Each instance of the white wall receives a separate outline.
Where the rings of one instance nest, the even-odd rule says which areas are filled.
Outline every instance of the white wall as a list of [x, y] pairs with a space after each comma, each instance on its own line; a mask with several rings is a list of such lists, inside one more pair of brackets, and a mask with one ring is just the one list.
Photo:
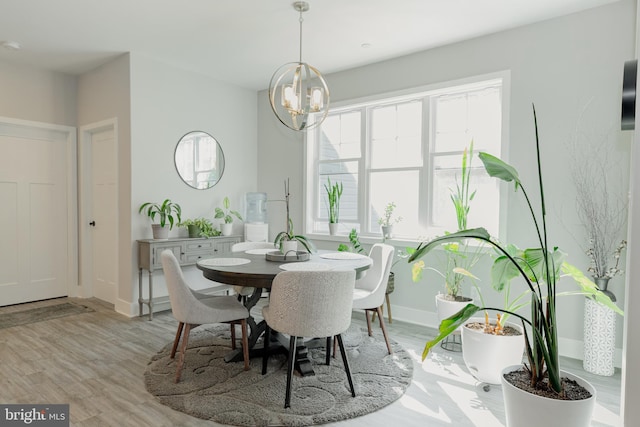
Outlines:
[[79, 78], [78, 87], [78, 127], [83, 126], [114, 118], [117, 120], [118, 156], [118, 251], [118, 277], [116, 301], [116, 311], [128, 313], [132, 299], [132, 294], [129, 271], [136, 265], [132, 259], [131, 230], [131, 150], [130, 63], [129, 55], [125, 54], [104, 65], [84, 74]]
[[38, 69], [31, 67], [12, 64], [0, 60], [0, 116], [64, 125], [76, 126], [76, 104], [77, 82], [76, 77], [65, 74]]
[[[179, 69], [140, 55], [131, 54], [131, 207], [132, 223], [130, 244], [132, 250], [133, 264], [128, 273], [132, 300], [137, 300], [137, 264], [136, 239], [151, 238], [150, 222], [146, 216], [137, 214], [138, 207], [146, 201], [161, 201], [168, 198], [181, 205], [184, 218], [203, 216], [213, 220], [214, 207], [220, 206], [224, 197], [229, 196], [233, 208], [241, 210], [245, 192], [256, 191], [257, 179], [257, 116], [256, 95], [254, 91], [219, 82], [208, 77]], [[224, 152], [225, 160], [224, 174], [217, 185], [207, 190], [196, 190], [183, 183], [176, 172], [173, 158], [176, 144], [183, 135], [192, 130], [205, 131], [217, 139]], [[154, 297], [167, 295], [163, 281], [154, 281]], [[174, 227], [169, 236], [187, 235], [186, 229]], [[242, 222], [235, 221], [233, 233], [242, 233]]]
[[[610, 153], [619, 166], [614, 172], [622, 172], [623, 180], [619, 188], [623, 198], [627, 191], [629, 169], [630, 135], [619, 131], [622, 70], [624, 61], [634, 56], [635, 1], [626, 0], [612, 5], [464, 42], [326, 76], [330, 87], [333, 102], [351, 99], [505, 70], [511, 72], [509, 137], [507, 160], [517, 168], [531, 195], [538, 192], [534, 156], [535, 151], [531, 103], [535, 103], [538, 115], [550, 237], [553, 243], [570, 254], [569, 261], [585, 270], [589, 262], [580, 246], [585, 238], [575, 218], [574, 190], [567, 165], [572, 161], [567, 145], [574, 136], [579, 116], [584, 113], [580, 131], [593, 135], [607, 131], [612, 138]], [[282, 179], [291, 176], [293, 220], [302, 230], [303, 170], [303, 135], [288, 130], [278, 123], [270, 109], [267, 95], [264, 91], [259, 94], [259, 191], [267, 191], [270, 199], [281, 195]], [[412, 284], [408, 270], [396, 265], [396, 291], [392, 296], [395, 317], [430, 324], [435, 321], [434, 295], [443, 287], [430, 285], [438, 276], [429, 276], [420, 283]], [[559, 303], [559, 319], [563, 353], [581, 358], [583, 302], [581, 298], [563, 298]], [[509, 241], [522, 247], [535, 246], [532, 224], [526, 215], [520, 194], [513, 195], [510, 187], [507, 231]], [[284, 227], [283, 209], [268, 207], [272, 235]], [[619, 297], [620, 304], [624, 304], [624, 277], [616, 277], [610, 287]], [[585, 151], [600, 141], [580, 141]], [[478, 270], [488, 287], [489, 279], [484, 268]], [[621, 321], [619, 321], [617, 347], [621, 347]], [[313, 63], [313, 52], [307, 52], [308, 60]], [[573, 285], [568, 281], [562, 285], [570, 289]], [[326, 247], [336, 247], [333, 242]]]

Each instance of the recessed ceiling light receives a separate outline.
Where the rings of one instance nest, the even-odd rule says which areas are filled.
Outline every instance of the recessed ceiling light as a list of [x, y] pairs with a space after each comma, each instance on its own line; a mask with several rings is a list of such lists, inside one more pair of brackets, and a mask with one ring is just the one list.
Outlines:
[[361, 48], [366, 49], [370, 48], [372, 45], [369, 43], [362, 43], [361, 46]]
[[15, 51], [21, 49], [21, 44], [15, 41], [3, 41], [1, 45], [6, 49]]

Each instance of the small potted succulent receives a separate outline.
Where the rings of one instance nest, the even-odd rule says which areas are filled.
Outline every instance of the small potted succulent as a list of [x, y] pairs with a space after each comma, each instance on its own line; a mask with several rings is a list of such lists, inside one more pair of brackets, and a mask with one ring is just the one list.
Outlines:
[[230, 202], [228, 197], [223, 198], [223, 207], [221, 208], [219, 207], [215, 208], [215, 218], [224, 220], [220, 226], [221, 232], [223, 236], [227, 236], [231, 234], [232, 230], [232, 224], [235, 216], [238, 220], [242, 220], [242, 217], [239, 212], [230, 209]]
[[336, 235], [339, 222], [339, 217], [340, 199], [343, 192], [343, 185], [341, 182], [332, 184], [330, 178], [328, 178], [327, 182], [324, 186], [327, 193], [328, 205], [329, 227], [330, 235]]
[[[172, 229], [174, 224], [178, 225], [181, 221], [181, 208], [179, 204], [173, 202], [169, 199], [165, 199], [162, 203], [148, 202], [142, 204], [139, 209], [139, 213], [145, 213], [152, 221], [159, 220], [158, 224], [152, 224], [153, 238], [156, 239], [167, 239], [169, 231]], [[168, 229], [166, 226], [168, 222]]]
[[383, 241], [388, 238], [392, 238], [393, 229], [393, 225], [403, 220], [401, 216], [395, 217], [392, 215], [397, 205], [393, 202], [389, 202], [385, 208], [383, 217], [379, 218], [378, 222], [381, 227], [383, 237]]

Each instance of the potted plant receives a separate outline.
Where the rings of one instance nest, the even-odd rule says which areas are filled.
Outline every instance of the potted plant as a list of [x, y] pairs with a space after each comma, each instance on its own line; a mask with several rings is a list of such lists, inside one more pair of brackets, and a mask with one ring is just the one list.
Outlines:
[[[469, 303], [473, 302], [472, 297], [461, 295], [462, 285], [465, 280], [478, 280], [475, 276], [470, 272], [483, 256], [485, 252], [485, 245], [472, 244], [467, 240], [445, 242], [440, 246], [444, 253], [445, 264], [442, 270], [432, 267], [426, 267], [423, 261], [414, 264], [412, 277], [414, 281], [420, 280], [423, 268], [434, 271], [444, 279], [445, 287], [445, 293], [436, 295], [436, 308], [439, 322], [460, 310]], [[459, 183], [457, 176], [455, 190], [451, 189], [451, 198], [456, 214], [457, 231], [466, 229], [471, 203], [477, 191], [470, 191], [471, 171], [473, 156], [473, 140], [468, 147], [464, 149], [461, 159], [461, 177]], [[443, 348], [454, 351], [461, 351], [460, 340], [455, 340], [443, 342]], [[461, 335], [461, 330], [457, 330], [455, 336]]]
[[340, 199], [343, 192], [343, 186], [342, 182], [332, 184], [330, 178], [327, 178], [327, 184], [323, 184], [327, 193], [328, 205], [329, 227], [330, 235], [335, 235], [337, 231], [339, 221], [339, 217]]
[[392, 238], [393, 229], [393, 225], [401, 221], [402, 217], [399, 216], [394, 218], [393, 213], [397, 205], [393, 202], [389, 202], [385, 208], [383, 217], [379, 218], [378, 222], [382, 229], [383, 241], [388, 238]]
[[[610, 158], [608, 152], [611, 142], [606, 138], [593, 150], [584, 150], [582, 140], [580, 146], [575, 142], [571, 155], [577, 160], [571, 170], [571, 174], [575, 189], [578, 218], [585, 231], [588, 244], [582, 246], [590, 261], [590, 265], [587, 270], [591, 275], [596, 285], [615, 302], [617, 297], [608, 287], [611, 279], [622, 272], [619, 268], [620, 257], [626, 246], [626, 240], [620, 238], [624, 231], [627, 217], [627, 204], [623, 197], [609, 181], [610, 172], [618, 167]], [[614, 312], [590, 298], [586, 298], [584, 309], [584, 346], [583, 367], [586, 371], [600, 375], [610, 376], [615, 373], [614, 362], [616, 317]]]
[[[148, 202], [142, 204], [139, 209], [139, 213], [145, 213], [153, 222], [158, 216], [159, 224], [152, 224], [153, 238], [156, 239], [167, 239], [168, 237], [169, 230], [171, 230], [174, 224], [180, 223], [181, 219], [181, 208], [179, 204], [173, 202], [169, 199], [165, 199], [162, 203]], [[166, 227], [168, 221], [169, 226], [167, 229]]]
[[297, 252], [297, 244], [298, 242], [304, 246], [307, 252], [311, 253], [315, 252], [315, 245], [303, 235], [296, 235], [294, 231], [293, 222], [290, 217], [289, 202], [290, 195], [289, 188], [289, 180], [287, 179], [284, 184], [285, 188], [286, 217], [287, 225], [286, 231], [282, 231], [277, 234], [274, 240], [274, 246], [278, 247], [282, 254], [286, 255], [290, 252]]
[[214, 229], [211, 221], [205, 218], [201, 217], [200, 218], [188, 219], [180, 223], [180, 226], [187, 227], [190, 238], [205, 237], [211, 237], [219, 235], [220, 231]]
[[223, 236], [227, 236], [231, 234], [232, 230], [233, 216], [240, 220], [242, 220], [241, 214], [234, 210], [230, 210], [230, 203], [229, 198], [225, 196], [223, 200], [223, 208], [217, 207], [215, 209], [215, 214], [214, 218], [223, 220], [223, 222], [220, 226], [221, 232]]
[[366, 253], [360, 242], [357, 230], [353, 227], [348, 236], [350, 245], [345, 244], [341, 242], [338, 247], [338, 251], [345, 252], [349, 252], [361, 254]]
[[[515, 168], [487, 153], [480, 153], [480, 157], [488, 174], [507, 182], [514, 182], [516, 191], [520, 189], [526, 200], [537, 237], [537, 247], [523, 251], [522, 257], [515, 256], [494, 240], [484, 228], [479, 228], [464, 230], [421, 243], [409, 259], [411, 263], [444, 242], [473, 238], [489, 244], [503, 256], [504, 280], [520, 276], [529, 289], [531, 313], [530, 319], [514, 312], [507, 313], [520, 319], [523, 325], [527, 364], [508, 367], [503, 371], [502, 384], [507, 426], [528, 426], [555, 425], [561, 419], [564, 426], [589, 426], [595, 400], [595, 389], [583, 379], [560, 370], [556, 310], [557, 286], [561, 272], [572, 277], [581, 289], [567, 294], [589, 295], [622, 315], [621, 310], [578, 269], [563, 261], [565, 256], [558, 248], [550, 246], [547, 234], [545, 200], [544, 196], [536, 113], [533, 108], [541, 212], [536, 214]], [[432, 347], [459, 327], [480, 310], [505, 310], [468, 304], [464, 309], [441, 322], [438, 336], [426, 344], [423, 354], [423, 361]]]

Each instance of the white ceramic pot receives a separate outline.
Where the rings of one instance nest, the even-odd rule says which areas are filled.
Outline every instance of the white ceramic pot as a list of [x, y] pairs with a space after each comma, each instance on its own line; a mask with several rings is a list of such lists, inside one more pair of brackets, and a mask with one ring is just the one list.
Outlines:
[[220, 226], [221, 233], [223, 236], [227, 236], [231, 235], [232, 231], [233, 224], [231, 223], [221, 223]]
[[[445, 319], [460, 311], [462, 309], [469, 303], [473, 303], [473, 299], [468, 297], [458, 297], [465, 299], [462, 301], [458, 301], [450, 300], [446, 299], [444, 294], [437, 294], [436, 297], [436, 306], [438, 319], [439, 323], [444, 319]], [[456, 329], [456, 333], [459, 333], [460, 328]]]
[[[507, 427], [534, 427], [547, 426], [578, 427], [587, 427], [591, 425], [591, 420], [596, 398], [596, 389], [584, 379], [565, 371], [561, 371], [561, 376], [574, 380], [580, 385], [586, 388], [591, 394], [590, 398], [576, 401], [560, 400], [535, 395], [516, 387], [507, 381], [502, 376], [501, 380], [505, 410]], [[522, 368], [522, 364], [509, 366], [503, 370], [503, 374]]]
[[383, 234], [383, 238], [392, 238], [393, 229], [393, 225], [390, 225], [386, 226], [381, 226], [382, 234]]
[[169, 227], [163, 227], [158, 224], [152, 224], [153, 239], [158, 240], [167, 240], [168, 238], [169, 231]]
[[[477, 380], [485, 383], [498, 385], [501, 383], [502, 371], [505, 367], [522, 363], [524, 348], [524, 338], [521, 325], [507, 322], [505, 326], [510, 326], [520, 331], [521, 335], [514, 335], [508, 336], [487, 334], [480, 330], [470, 329], [465, 326], [461, 327], [463, 360], [468, 369]], [[484, 323], [484, 318], [477, 317], [469, 319], [469, 323], [474, 322]]]
[[281, 252], [285, 255], [291, 255], [295, 254], [297, 250], [297, 246], [298, 242], [294, 240], [284, 240], [281, 244], [282, 250], [281, 248]]
[[336, 235], [338, 230], [339, 224], [337, 223], [329, 223], [329, 232], [331, 236]]

